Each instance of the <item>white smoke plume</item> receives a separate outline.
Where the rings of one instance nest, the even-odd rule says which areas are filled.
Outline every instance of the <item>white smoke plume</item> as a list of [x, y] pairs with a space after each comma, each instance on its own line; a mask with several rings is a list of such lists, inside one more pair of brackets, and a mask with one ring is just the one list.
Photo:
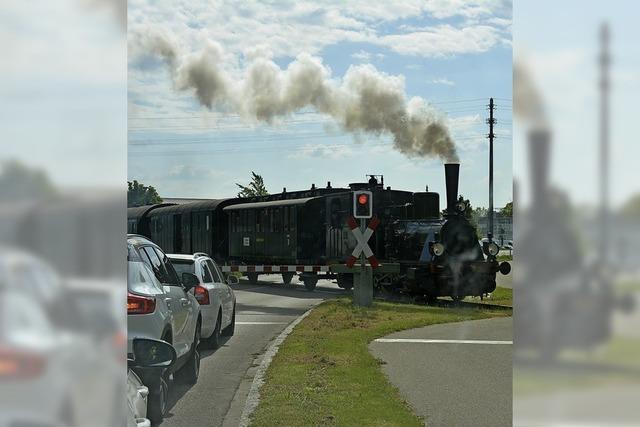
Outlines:
[[451, 137], [445, 119], [434, 110], [430, 109], [422, 98], [416, 97], [406, 101], [403, 76], [392, 76], [377, 70], [371, 65], [350, 66], [340, 83], [332, 78], [330, 69], [323, 64], [321, 59], [302, 53], [283, 70], [268, 57], [256, 55], [242, 72], [234, 73], [224, 68], [224, 53], [219, 44], [209, 41], [200, 53], [181, 55], [171, 37], [158, 33], [146, 33], [135, 42], [137, 47], [146, 47], [146, 53], [162, 57], [170, 68], [176, 90], [193, 92], [200, 104], [210, 109], [220, 108], [239, 114], [248, 119], [269, 123], [308, 107], [331, 116], [343, 129], [356, 135], [363, 133], [392, 136], [397, 150], [410, 157], [439, 157], [447, 162], [459, 162], [454, 142]]

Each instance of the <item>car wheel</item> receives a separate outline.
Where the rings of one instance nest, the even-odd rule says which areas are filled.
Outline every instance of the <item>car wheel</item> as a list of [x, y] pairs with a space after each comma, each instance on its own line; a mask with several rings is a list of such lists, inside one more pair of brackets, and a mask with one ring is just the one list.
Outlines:
[[220, 346], [221, 324], [222, 320], [221, 316], [221, 312], [218, 312], [218, 316], [216, 322], [216, 324], [211, 336], [206, 340], [206, 344], [208, 348], [212, 349], [216, 349]]
[[236, 313], [235, 309], [235, 305], [234, 304], [231, 323], [222, 331], [222, 335], [229, 337], [234, 335], [235, 331]]
[[195, 384], [198, 380], [200, 365], [200, 355], [197, 346], [200, 341], [200, 322], [198, 322], [195, 335], [191, 353], [187, 362], [182, 368], [179, 373], [182, 381], [188, 384]]
[[156, 425], [162, 422], [167, 410], [168, 394], [168, 386], [164, 378], [161, 377], [158, 385], [154, 391], [149, 393], [147, 409], [147, 418], [151, 421], [152, 425]]

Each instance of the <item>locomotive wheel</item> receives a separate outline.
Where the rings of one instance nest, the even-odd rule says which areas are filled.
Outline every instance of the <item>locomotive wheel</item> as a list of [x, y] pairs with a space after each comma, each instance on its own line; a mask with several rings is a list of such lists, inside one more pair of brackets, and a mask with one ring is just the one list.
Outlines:
[[258, 281], [258, 274], [256, 273], [247, 273], [247, 277], [251, 285], [256, 285]]
[[338, 286], [346, 290], [349, 290], [353, 288], [353, 275], [349, 274], [339, 273], [338, 275], [337, 282]]
[[294, 274], [293, 272], [285, 272], [287, 273], [282, 273], [283, 282], [285, 285], [289, 285], [291, 282], [293, 278]]
[[314, 291], [316, 287], [318, 280], [317, 276], [305, 276], [303, 279], [304, 285], [308, 292], [309, 291]]

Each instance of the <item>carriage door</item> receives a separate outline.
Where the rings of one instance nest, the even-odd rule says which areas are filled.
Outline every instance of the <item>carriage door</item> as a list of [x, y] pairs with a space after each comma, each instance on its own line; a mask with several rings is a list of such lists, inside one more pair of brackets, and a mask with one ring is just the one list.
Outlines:
[[180, 214], [175, 214], [173, 220], [173, 249], [174, 253], [181, 253], [182, 249], [182, 223]]

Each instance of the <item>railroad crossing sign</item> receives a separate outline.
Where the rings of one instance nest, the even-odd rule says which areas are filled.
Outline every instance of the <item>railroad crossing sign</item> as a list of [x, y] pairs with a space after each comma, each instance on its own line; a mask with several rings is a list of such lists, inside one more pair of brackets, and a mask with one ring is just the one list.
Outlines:
[[353, 267], [359, 256], [363, 253], [370, 263], [371, 267], [378, 267], [379, 263], [368, 243], [367, 243], [380, 222], [376, 215], [372, 218], [364, 232], [359, 228], [355, 218], [352, 216], [348, 216], [347, 223], [355, 237], [357, 244], [354, 250], [345, 263], [349, 267]]

